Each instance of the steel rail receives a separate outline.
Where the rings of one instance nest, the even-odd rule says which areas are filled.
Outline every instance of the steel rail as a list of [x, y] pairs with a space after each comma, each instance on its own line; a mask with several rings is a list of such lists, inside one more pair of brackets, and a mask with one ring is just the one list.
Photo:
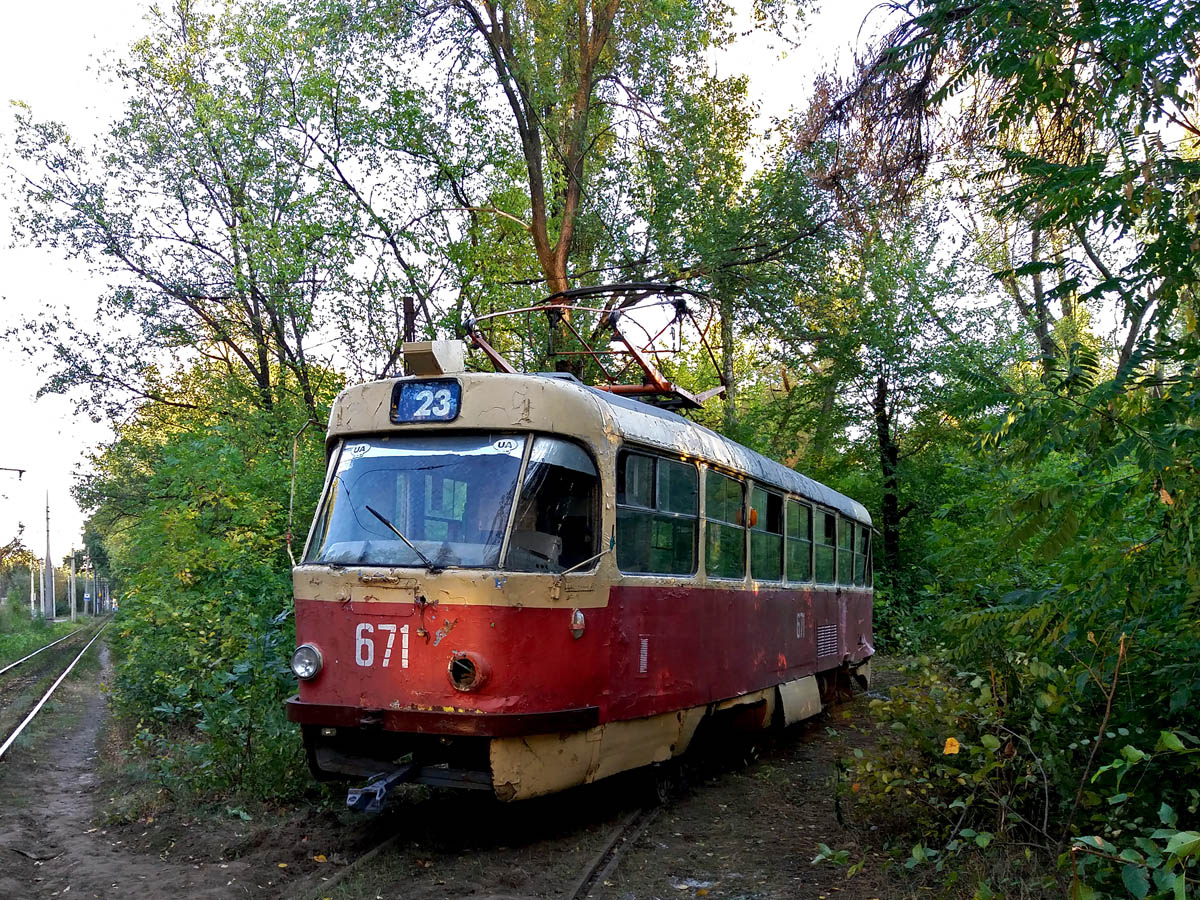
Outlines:
[[32, 653], [0, 669], [0, 675], [28, 660], [45, 650], [85, 630], [84, 628], [79, 628], [63, 637], [45, 645]]
[[21, 733], [48, 701], [60, 684], [70, 673], [82, 657], [108, 626], [109, 622], [106, 622], [58, 677], [51, 686], [17, 728], [0, 746], [0, 758], [2, 758]]
[[617, 866], [624, 852], [636, 842], [653, 822], [661, 811], [661, 806], [639, 808], [628, 815], [610, 833], [600, 850], [596, 853], [565, 896], [565, 900], [584, 900], [595, 886], [604, 882]]

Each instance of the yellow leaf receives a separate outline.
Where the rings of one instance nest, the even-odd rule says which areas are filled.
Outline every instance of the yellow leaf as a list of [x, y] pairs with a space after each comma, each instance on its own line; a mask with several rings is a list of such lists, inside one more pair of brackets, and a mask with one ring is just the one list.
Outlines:
[[313, 861], [320, 863], [323, 863], [327, 862], [327, 857], [323, 854], [318, 854], [313, 856]]
[[280, 868], [287, 868], [288, 864], [281, 862], [276, 865]]
[[953, 737], [948, 737], [945, 742], [944, 751], [943, 751], [945, 755], [951, 755], [958, 754], [960, 749], [960, 743]]

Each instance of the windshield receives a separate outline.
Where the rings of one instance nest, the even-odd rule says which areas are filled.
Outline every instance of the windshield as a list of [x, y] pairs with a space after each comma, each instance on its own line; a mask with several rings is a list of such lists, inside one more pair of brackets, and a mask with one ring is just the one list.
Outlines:
[[423, 566], [427, 564], [394, 532], [398, 532], [438, 567], [497, 567], [526, 441], [524, 436], [492, 435], [405, 436], [351, 439], [341, 449], [336, 472], [317, 521], [306, 562], [348, 565]]

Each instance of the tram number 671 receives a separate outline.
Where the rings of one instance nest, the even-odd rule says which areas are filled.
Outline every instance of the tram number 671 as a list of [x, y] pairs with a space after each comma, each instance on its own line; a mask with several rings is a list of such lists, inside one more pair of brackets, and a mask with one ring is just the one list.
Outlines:
[[[364, 622], [357, 624], [355, 632], [355, 661], [358, 666], [367, 667], [374, 665], [376, 656], [376, 640], [383, 641], [383, 633], [387, 634], [381, 661], [381, 668], [388, 668], [391, 662], [396, 636], [400, 634], [400, 667], [405, 669], [409, 668], [409, 624], [399, 626], [387, 623], [374, 625], [370, 623]], [[372, 636], [375, 631], [381, 632], [377, 638]]]

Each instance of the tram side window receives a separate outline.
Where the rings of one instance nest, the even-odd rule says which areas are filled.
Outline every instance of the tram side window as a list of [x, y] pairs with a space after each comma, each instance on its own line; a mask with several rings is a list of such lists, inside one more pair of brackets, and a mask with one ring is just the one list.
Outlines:
[[744, 490], [741, 482], [709, 470], [705, 478], [706, 524], [706, 573], [710, 576], [721, 578], [743, 578], [745, 574], [745, 531], [742, 525], [744, 505]]
[[658, 457], [625, 451], [618, 458], [617, 487], [617, 563], [621, 571], [632, 574], [690, 575], [695, 572], [698, 525], [698, 471], [694, 465]]
[[855, 545], [854, 564], [854, 584], [860, 586], [869, 585], [868, 555], [870, 532], [868, 528], [860, 525], [857, 530], [857, 540]]
[[751, 574], [753, 578], [766, 581], [780, 581], [782, 576], [783, 526], [783, 504], [782, 497], [755, 486], [751, 495]]
[[838, 582], [843, 585], [849, 585], [853, 583], [854, 523], [847, 519], [838, 517], [838, 540], [837, 544], [838, 564]]
[[817, 526], [815, 540], [815, 579], [818, 583], [831, 584], [835, 582], [836, 516], [831, 513], [819, 512], [817, 516]]
[[811, 507], [793, 500], [787, 500], [787, 579], [792, 582], [807, 582], [812, 580], [812, 512]]
[[506, 567], [513, 571], [560, 572], [595, 557], [598, 532], [597, 518], [599, 477], [591, 459], [582, 448], [570, 442], [556, 438], [538, 437], [534, 442], [518, 504], [506, 561]]

